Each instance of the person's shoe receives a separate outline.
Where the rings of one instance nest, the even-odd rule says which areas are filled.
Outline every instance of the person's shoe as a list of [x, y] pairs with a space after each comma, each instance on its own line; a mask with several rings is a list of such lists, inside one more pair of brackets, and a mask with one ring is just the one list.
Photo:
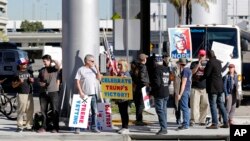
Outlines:
[[208, 129], [218, 129], [218, 126], [214, 124], [211, 125], [205, 128]]
[[36, 132], [39, 133], [43, 133], [47, 131], [43, 128], [41, 128]]
[[125, 128], [123, 128], [117, 132], [120, 134], [128, 134], [129, 133], [129, 129]]
[[135, 124], [137, 126], [143, 126], [147, 125], [145, 122], [141, 121], [136, 121]]
[[23, 131], [26, 132], [33, 132], [33, 129], [31, 128], [24, 128]]
[[227, 124], [223, 124], [223, 125], [219, 127], [221, 128], [229, 128], [229, 125]]
[[161, 129], [155, 134], [158, 135], [163, 135], [168, 133], [167, 130], [163, 130]]
[[80, 128], [76, 128], [75, 130], [75, 134], [80, 134]]
[[196, 124], [194, 122], [190, 122], [190, 126], [192, 127]]
[[50, 132], [53, 133], [58, 133], [58, 130], [54, 129]]
[[201, 123], [198, 125], [202, 126], [206, 126], [206, 123]]
[[18, 128], [17, 127], [16, 132], [20, 132], [19, 133], [23, 131], [23, 129], [22, 128]]
[[100, 133], [100, 130], [99, 130], [95, 128], [96, 129], [92, 129], [91, 132], [96, 133]]
[[184, 126], [180, 126], [175, 130], [179, 131], [188, 130], [189, 128]]

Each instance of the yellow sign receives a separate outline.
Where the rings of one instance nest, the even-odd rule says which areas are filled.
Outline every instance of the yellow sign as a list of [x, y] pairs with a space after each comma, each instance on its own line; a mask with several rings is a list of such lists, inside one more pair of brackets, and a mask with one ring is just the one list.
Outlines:
[[132, 86], [132, 81], [131, 77], [120, 77], [108, 76], [104, 76], [102, 79], [101, 83], [101, 87], [103, 98], [116, 99], [127, 99], [131, 100], [133, 99]]

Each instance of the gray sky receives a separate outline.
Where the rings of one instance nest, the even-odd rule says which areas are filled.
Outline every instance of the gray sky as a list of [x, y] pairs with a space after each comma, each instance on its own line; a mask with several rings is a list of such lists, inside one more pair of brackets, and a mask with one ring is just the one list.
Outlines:
[[[24, 19], [31, 20], [60, 20], [62, 19], [61, 12], [62, 14], [61, 8], [62, 4], [62, 0], [8, 0], [8, 16], [9, 20], [26, 20]], [[112, 2], [112, 0], [99, 0], [99, 7], [100, 19], [106, 19], [107, 17], [111, 17], [112, 7], [111, 8]]]

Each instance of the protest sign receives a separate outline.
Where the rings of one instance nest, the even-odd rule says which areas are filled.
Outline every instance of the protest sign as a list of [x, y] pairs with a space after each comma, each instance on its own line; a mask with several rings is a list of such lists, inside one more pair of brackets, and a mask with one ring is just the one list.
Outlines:
[[190, 29], [188, 28], [168, 28], [169, 39], [170, 45], [170, 57], [173, 59], [177, 59], [182, 58], [191, 59], [192, 57], [192, 47], [191, 38]]
[[224, 63], [230, 62], [231, 58], [231, 56], [233, 53], [233, 51], [234, 47], [229, 45], [217, 42], [214, 41], [212, 45], [212, 49], [214, 52], [216, 56], [216, 58]]
[[114, 99], [127, 99], [131, 100], [133, 99], [132, 86], [132, 81], [131, 77], [122, 77], [108, 76], [104, 76], [101, 81], [101, 89], [103, 97], [103, 98]]
[[[108, 131], [112, 130], [112, 124], [111, 107], [110, 103], [98, 103], [97, 106], [98, 110], [97, 121], [97, 128], [100, 130]], [[88, 128], [86, 129], [90, 130], [91, 120], [92, 122], [91, 118], [91, 114], [89, 115]]]
[[85, 96], [85, 98], [84, 99], [80, 98], [80, 95], [78, 94], [74, 94], [73, 96], [73, 100], [72, 102], [70, 116], [69, 123], [69, 127], [70, 127], [87, 128], [88, 122], [89, 114], [91, 99], [92, 97]]
[[144, 110], [147, 110], [151, 108], [150, 103], [150, 99], [149, 95], [148, 95], [146, 90], [146, 86], [145, 86], [141, 89], [142, 91], [142, 95], [144, 106]]

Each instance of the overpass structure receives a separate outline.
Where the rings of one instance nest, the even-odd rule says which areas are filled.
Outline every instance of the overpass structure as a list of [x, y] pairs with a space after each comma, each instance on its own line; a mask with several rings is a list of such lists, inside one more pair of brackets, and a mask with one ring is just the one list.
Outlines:
[[[62, 40], [62, 33], [60, 32], [48, 32], [50, 33], [44, 32], [8, 32], [8, 34], [7, 34], [9, 38], [10, 42], [14, 42], [19, 46], [23, 47], [32, 46], [41, 46], [48, 45], [57, 46], [61, 46]], [[106, 35], [108, 39], [109, 42], [113, 42], [113, 33], [110, 31], [106, 31]], [[100, 42], [102, 42], [103, 34], [103, 32], [100, 32]]]

